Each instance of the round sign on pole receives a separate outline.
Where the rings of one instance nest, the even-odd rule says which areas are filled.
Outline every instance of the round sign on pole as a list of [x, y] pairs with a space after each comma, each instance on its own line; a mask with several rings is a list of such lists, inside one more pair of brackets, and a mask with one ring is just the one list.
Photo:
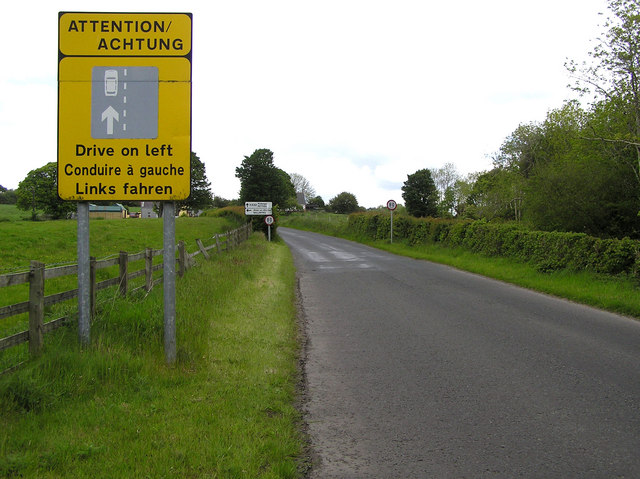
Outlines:
[[392, 200], [389, 200], [387, 203], [387, 208], [392, 211], [396, 209], [397, 208], [397, 204], [396, 201]]
[[274, 222], [274, 217], [270, 215], [267, 215], [264, 220], [267, 225], [271, 226]]

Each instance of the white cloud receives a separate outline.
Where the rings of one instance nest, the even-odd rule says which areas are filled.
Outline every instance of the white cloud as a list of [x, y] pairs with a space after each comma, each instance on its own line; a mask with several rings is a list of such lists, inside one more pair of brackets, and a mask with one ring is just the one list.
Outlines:
[[[598, 33], [598, 12], [606, 10], [606, 0], [522, 1], [504, 0], [433, 2], [414, 0], [331, 0], [304, 2], [290, 0], [185, 2], [109, 1], [108, 11], [193, 11], [193, 148], [204, 162], [215, 193], [228, 198], [237, 197], [239, 187], [234, 168], [257, 148], [273, 149], [277, 167], [304, 175], [326, 201], [342, 191], [351, 191], [365, 207], [383, 204], [391, 197], [401, 202], [398, 185], [417, 169], [453, 162], [462, 174], [490, 168], [489, 156], [520, 123], [542, 120], [548, 110], [556, 108], [571, 95], [563, 65], [566, 58], [584, 57]], [[2, 132], [0, 184], [15, 188], [28, 171], [56, 158], [57, 10], [80, 11], [106, 10], [103, 1], [62, 2], [31, 1], [28, 16], [21, 4], [4, 5], [0, 29], [5, 61], [0, 81], [0, 127]]]

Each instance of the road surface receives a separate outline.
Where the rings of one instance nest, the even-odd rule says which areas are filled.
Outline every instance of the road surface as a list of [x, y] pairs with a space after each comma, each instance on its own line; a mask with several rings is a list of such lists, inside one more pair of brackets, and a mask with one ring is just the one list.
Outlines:
[[292, 250], [296, 265], [308, 341], [305, 366], [307, 389], [305, 410], [315, 465], [309, 477], [315, 478], [640, 478], [640, 322], [540, 294], [443, 266], [396, 256], [344, 240], [279, 227], [279, 233]]

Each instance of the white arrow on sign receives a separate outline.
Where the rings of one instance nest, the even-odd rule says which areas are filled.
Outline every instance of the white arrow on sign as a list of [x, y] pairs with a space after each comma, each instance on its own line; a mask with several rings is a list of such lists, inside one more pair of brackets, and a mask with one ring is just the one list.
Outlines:
[[108, 136], [113, 134], [113, 124], [114, 120], [119, 122], [119, 115], [117, 111], [110, 105], [102, 114], [102, 121], [107, 120], [107, 132]]

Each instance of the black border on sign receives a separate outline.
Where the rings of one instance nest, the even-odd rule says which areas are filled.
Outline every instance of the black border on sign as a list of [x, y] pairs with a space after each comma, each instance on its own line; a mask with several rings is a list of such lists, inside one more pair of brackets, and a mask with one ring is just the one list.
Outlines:
[[[189, 140], [189, 184], [190, 182], [189, 194], [186, 198], [176, 201], [183, 201], [187, 199], [191, 196], [191, 178], [190, 161], [193, 150], [192, 146], [193, 116], [192, 59], [193, 47], [193, 14], [188, 12], [112, 12], [78, 11], [58, 11], [58, 59], [57, 82], [57, 110], [56, 114], [57, 132], [56, 143], [57, 183], [56, 188], [60, 183], [60, 158], [59, 158], [60, 146], [60, 63], [63, 59], [68, 57], [79, 58], [184, 58], [188, 60], [190, 69], [189, 76], [189, 82], [191, 86], [189, 90], [190, 95]], [[110, 56], [106, 55], [102, 56], [90, 55], [66, 55], [61, 52], [60, 45], [61, 34], [60, 29], [61, 18], [67, 14], [83, 14], [132, 15], [187, 15], [190, 19], [190, 50], [188, 54], [184, 55], [126, 55]], [[113, 201], [138, 201], [125, 198], [113, 199]], [[77, 200], [65, 200], [60, 197], [59, 189], [55, 192], [62, 201], [72, 201], [77, 202]], [[84, 201], [101, 201], [85, 199]], [[142, 199], [139, 201], [148, 201]]]

